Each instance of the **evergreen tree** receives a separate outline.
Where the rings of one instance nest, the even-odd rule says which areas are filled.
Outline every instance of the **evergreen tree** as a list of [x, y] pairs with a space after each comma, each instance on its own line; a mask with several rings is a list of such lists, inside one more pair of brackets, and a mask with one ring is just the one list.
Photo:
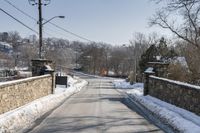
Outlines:
[[173, 48], [169, 48], [167, 47], [167, 43], [165, 39], [164, 38], [163, 36], [160, 40], [159, 44], [156, 46], [157, 45], [152, 45], [147, 49], [145, 53], [142, 54], [141, 59], [139, 63], [140, 69], [141, 72], [143, 73], [147, 67], [149, 61], [150, 62], [154, 62], [154, 61], [158, 62], [158, 59], [157, 61], [156, 57], [159, 56], [161, 57], [159, 61], [161, 61], [165, 62], [169, 60], [168, 59], [172, 58], [178, 55]]
[[157, 48], [159, 53], [159, 56], [161, 56], [161, 59], [166, 59], [166, 55], [167, 56], [169, 50], [168, 49], [166, 41], [164, 37], [163, 36], [160, 40], [160, 41]]
[[156, 46], [155, 45], [151, 45], [146, 51], [146, 52], [142, 54], [141, 59], [139, 62], [140, 70], [142, 74], [145, 70], [149, 61], [150, 62], [156, 61], [156, 57], [158, 54], [158, 50]]

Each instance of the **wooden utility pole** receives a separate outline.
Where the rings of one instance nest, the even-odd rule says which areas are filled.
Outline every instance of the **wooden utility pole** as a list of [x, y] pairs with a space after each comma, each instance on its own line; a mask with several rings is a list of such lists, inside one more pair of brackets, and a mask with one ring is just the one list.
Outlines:
[[41, 0], [38, 0], [38, 4], [39, 16], [39, 23], [38, 21], [39, 25], [39, 57], [41, 60], [42, 56], [42, 46], [43, 40], [42, 27], [43, 27], [42, 22], [42, 4]]
[[42, 52], [43, 38], [43, 25], [42, 10], [42, 6], [44, 5], [45, 6], [49, 4], [50, 4], [51, 0], [44, 0], [42, 3], [42, 0], [27, 0], [30, 2], [28, 3], [34, 6], [35, 5], [39, 6], [38, 7], [38, 12], [39, 10], [38, 14], [39, 12], [39, 18], [37, 23], [39, 24], [39, 59], [42, 59]]

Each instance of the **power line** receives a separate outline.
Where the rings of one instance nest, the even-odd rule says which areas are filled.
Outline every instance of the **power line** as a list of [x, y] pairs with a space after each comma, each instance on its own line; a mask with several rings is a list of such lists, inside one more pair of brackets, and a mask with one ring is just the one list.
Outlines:
[[4, 0], [4, 1], [16, 9], [20, 12], [28, 17], [33, 20], [37, 22], [37, 19], [28, 14], [22, 10], [17, 7], [9, 1], [8, 0]]
[[58, 28], [59, 29], [64, 31], [68, 33], [81, 39], [85, 40], [89, 42], [95, 42], [93, 41], [92, 41], [86, 38], [72, 32], [68, 30], [57, 25], [55, 23], [49, 22], [50, 24]]
[[[20, 12], [31, 19], [37, 22], [37, 19], [28, 14], [13, 4], [9, 1], [7, 0], [3, 0], [7, 3]], [[53, 35], [49, 33], [44, 31], [44, 33], [48, 35], [53, 37]]]
[[[69, 37], [65, 35], [67, 34], [65, 33], [63, 33], [56, 30], [48, 27], [46, 26], [44, 26], [44, 29], [48, 31], [50, 31], [47, 33], [49, 34], [49, 32], [54, 32], [55, 33], [67, 38]], [[56, 37], [52, 35], [50, 35], [53, 37]], [[45, 31], [44, 30], [44, 32], [45, 32]]]
[[28, 26], [13, 16], [1, 8], [0, 9], [0, 10], [13, 19], [25, 27], [34, 32], [37, 34], [38, 34], [38, 32]]
[[[93, 42], [95, 41], [91, 41], [91, 40], [81, 36], [66, 29], [62, 27], [55, 24], [56, 23], [49, 22], [50, 24], [63, 31], [76, 37], [89, 42]], [[9, 4], [23, 14], [33, 20], [37, 22], [37, 19], [36, 19], [22, 10], [13, 4], [9, 1], [8, 0], [4, 0], [5, 2]], [[48, 21], [46, 19], [43, 20]]]

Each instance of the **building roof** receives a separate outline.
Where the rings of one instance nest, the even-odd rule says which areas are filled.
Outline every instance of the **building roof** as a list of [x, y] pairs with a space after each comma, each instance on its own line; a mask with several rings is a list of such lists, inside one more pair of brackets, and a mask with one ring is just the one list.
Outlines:
[[13, 48], [12, 45], [8, 44], [10, 43], [2, 42], [0, 40], [0, 45], [2, 46], [6, 46], [4, 47], [12, 49]]

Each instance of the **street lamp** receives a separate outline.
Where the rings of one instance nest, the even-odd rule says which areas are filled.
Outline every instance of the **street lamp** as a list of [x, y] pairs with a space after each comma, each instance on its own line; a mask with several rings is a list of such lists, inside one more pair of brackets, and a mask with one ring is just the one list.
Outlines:
[[47, 23], [56, 18], [65, 18], [65, 16], [57, 16], [53, 17], [45, 22], [43, 24], [42, 22], [42, 18], [40, 14], [40, 18], [38, 24], [39, 22], [39, 56], [40, 60], [42, 57], [42, 53], [41, 55], [42, 51], [42, 42], [43, 44], [42, 35], [42, 31], [43, 25], [47, 24]]
[[[136, 48], [133, 49], [134, 53], [134, 58], [135, 56], [134, 64], [134, 68], [135, 78], [135, 82], [137, 82], [137, 52]], [[122, 46], [127, 48], [127, 53], [128, 51], [128, 50], [132, 50], [131, 47], [126, 44], [123, 44]]]
[[45, 22], [41, 24], [44, 25], [52, 20], [56, 18], [60, 18], [64, 19], [66, 17], [64, 16], [55, 16]]

